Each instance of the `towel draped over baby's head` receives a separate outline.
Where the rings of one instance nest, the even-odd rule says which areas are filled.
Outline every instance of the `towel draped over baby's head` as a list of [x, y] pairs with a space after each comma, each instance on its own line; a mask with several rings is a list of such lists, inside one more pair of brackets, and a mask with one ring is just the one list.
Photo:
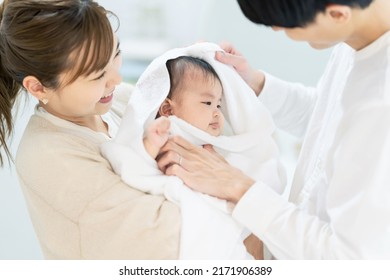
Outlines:
[[225, 118], [225, 124], [224, 135], [233, 136], [253, 134], [254, 138], [262, 136], [258, 134], [259, 130], [263, 136], [268, 136], [274, 132], [274, 125], [269, 113], [260, 102], [253, 91], [239, 75], [233, 67], [223, 64], [215, 59], [216, 52], [223, 51], [218, 45], [206, 42], [196, 44], [183, 48], [176, 48], [171, 50], [156, 58], [147, 68], [139, 79], [129, 101], [129, 105], [121, 125], [126, 127], [126, 129], [120, 129], [116, 138], [117, 142], [125, 144], [133, 140], [142, 138], [146, 127], [155, 119], [160, 106], [167, 96], [170, 90], [170, 79], [168, 70], [166, 65], [167, 61], [182, 56], [191, 56], [203, 59], [209, 63], [214, 69], [218, 75], [223, 87], [223, 93], [221, 106], [221, 110]]

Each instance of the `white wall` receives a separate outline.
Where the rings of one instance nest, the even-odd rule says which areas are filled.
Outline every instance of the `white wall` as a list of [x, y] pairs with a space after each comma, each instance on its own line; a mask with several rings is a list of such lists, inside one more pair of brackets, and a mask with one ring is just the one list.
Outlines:
[[[263, 69], [282, 78], [293, 81], [299, 81], [313, 86], [322, 72], [329, 54], [329, 50], [320, 51], [314, 50], [305, 43], [291, 41], [281, 32], [275, 32], [268, 28], [251, 23], [243, 16], [235, 0], [102, 0], [98, 1], [113, 11], [120, 17], [121, 24], [118, 34], [122, 42], [131, 39], [133, 40], [158, 39], [165, 42], [172, 47], [188, 45], [199, 40], [205, 40], [215, 42], [228, 41], [233, 43], [251, 62], [253, 66]], [[147, 17], [151, 17], [158, 15], [155, 19]], [[143, 26], [146, 22], [148, 27]]]
[[[224, 41], [230, 41], [247, 57], [254, 67], [261, 68], [286, 80], [302, 82], [314, 86], [322, 71], [330, 51], [314, 51], [304, 43], [291, 42], [282, 32], [276, 33], [268, 28], [261, 27], [251, 23], [242, 15], [235, 0], [99, 0], [102, 5], [114, 11], [119, 17], [121, 21], [121, 26], [118, 34], [122, 42], [134, 42], [133, 46], [151, 39], [162, 44], [155, 44], [152, 50], [148, 49], [150, 56], [157, 55], [167, 48], [186, 45], [201, 40], [217, 42]], [[13, 168], [0, 169], [0, 259], [41, 259], [42, 255], [27, 213], [24, 201], [17, 182]], [[292, 169], [297, 140], [280, 133], [280, 142], [283, 156]], [[25, 108], [24, 113], [17, 119], [15, 136], [12, 141], [12, 150], [15, 150], [32, 109], [34, 101]], [[130, 61], [126, 61], [124, 68], [133, 67]], [[123, 52], [130, 52], [135, 50], [131, 48]], [[146, 65], [142, 63], [141, 68]]]

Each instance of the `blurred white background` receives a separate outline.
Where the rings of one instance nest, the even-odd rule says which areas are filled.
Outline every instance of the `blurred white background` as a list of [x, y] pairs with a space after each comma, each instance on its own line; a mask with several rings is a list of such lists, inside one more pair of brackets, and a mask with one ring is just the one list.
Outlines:
[[[290, 40], [281, 32], [274, 32], [268, 28], [258, 26], [248, 21], [242, 14], [235, 0], [99, 0], [98, 2], [118, 15], [121, 23], [118, 33], [120, 40], [124, 61], [122, 74], [127, 81], [134, 82], [152, 59], [170, 48], [184, 46], [202, 40], [218, 43], [224, 41], [232, 42], [248, 59], [254, 67], [263, 69], [272, 74], [290, 81], [301, 82], [308, 85], [315, 85], [325, 66], [330, 50], [318, 51], [311, 49], [306, 43], [294, 42]], [[0, 259], [43, 259], [42, 255], [27, 212], [23, 196], [18, 184], [14, 168], [12, 164], [0, 170]], [[283, 160], [287, 166], [290, 181], [300, 142], [301, 141], [278, 131], [277, 136]], [[29, 100], [19, 111], [15, 124], [16, 128], [14, 136], [10, 141], [12, 150], [15, 153], [20, 138], [36, 100]]]

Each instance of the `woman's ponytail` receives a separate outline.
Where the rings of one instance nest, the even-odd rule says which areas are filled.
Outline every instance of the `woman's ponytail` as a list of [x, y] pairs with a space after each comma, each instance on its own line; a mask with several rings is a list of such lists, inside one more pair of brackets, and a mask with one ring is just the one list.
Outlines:
[[4, 49], [5, 39], [5, 35], [3, 31], [3, 19], [4, 11], [9, 0], [4, 0], [2, 4], [0, 4], [0, 167], [4, 165], [5, 155], [8, 159], [12, 158], [9, 148], [7, 144], [7, 138], [11, 135], [13, 131], [12, 108], [21, 87], [20, 84], [15, 81], [9, 73], [5, 66], [7, 65], [5, 60], [7, 59]]

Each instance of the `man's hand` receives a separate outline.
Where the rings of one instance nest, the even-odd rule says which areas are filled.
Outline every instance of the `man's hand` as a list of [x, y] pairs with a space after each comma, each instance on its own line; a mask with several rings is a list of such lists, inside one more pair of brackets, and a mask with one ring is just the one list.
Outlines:
[[221, 43], [220, 46], [224, 51], [216, 52], [215, 56], [217, 60], [225, 64], [232, 66], [243, 79], [253, 90], [257, 96], [261, 93], [265, 83], [265, 75], [261, 71], [253, 69], [248, 62], [244, 56], [239, 52], [229, 43]]

